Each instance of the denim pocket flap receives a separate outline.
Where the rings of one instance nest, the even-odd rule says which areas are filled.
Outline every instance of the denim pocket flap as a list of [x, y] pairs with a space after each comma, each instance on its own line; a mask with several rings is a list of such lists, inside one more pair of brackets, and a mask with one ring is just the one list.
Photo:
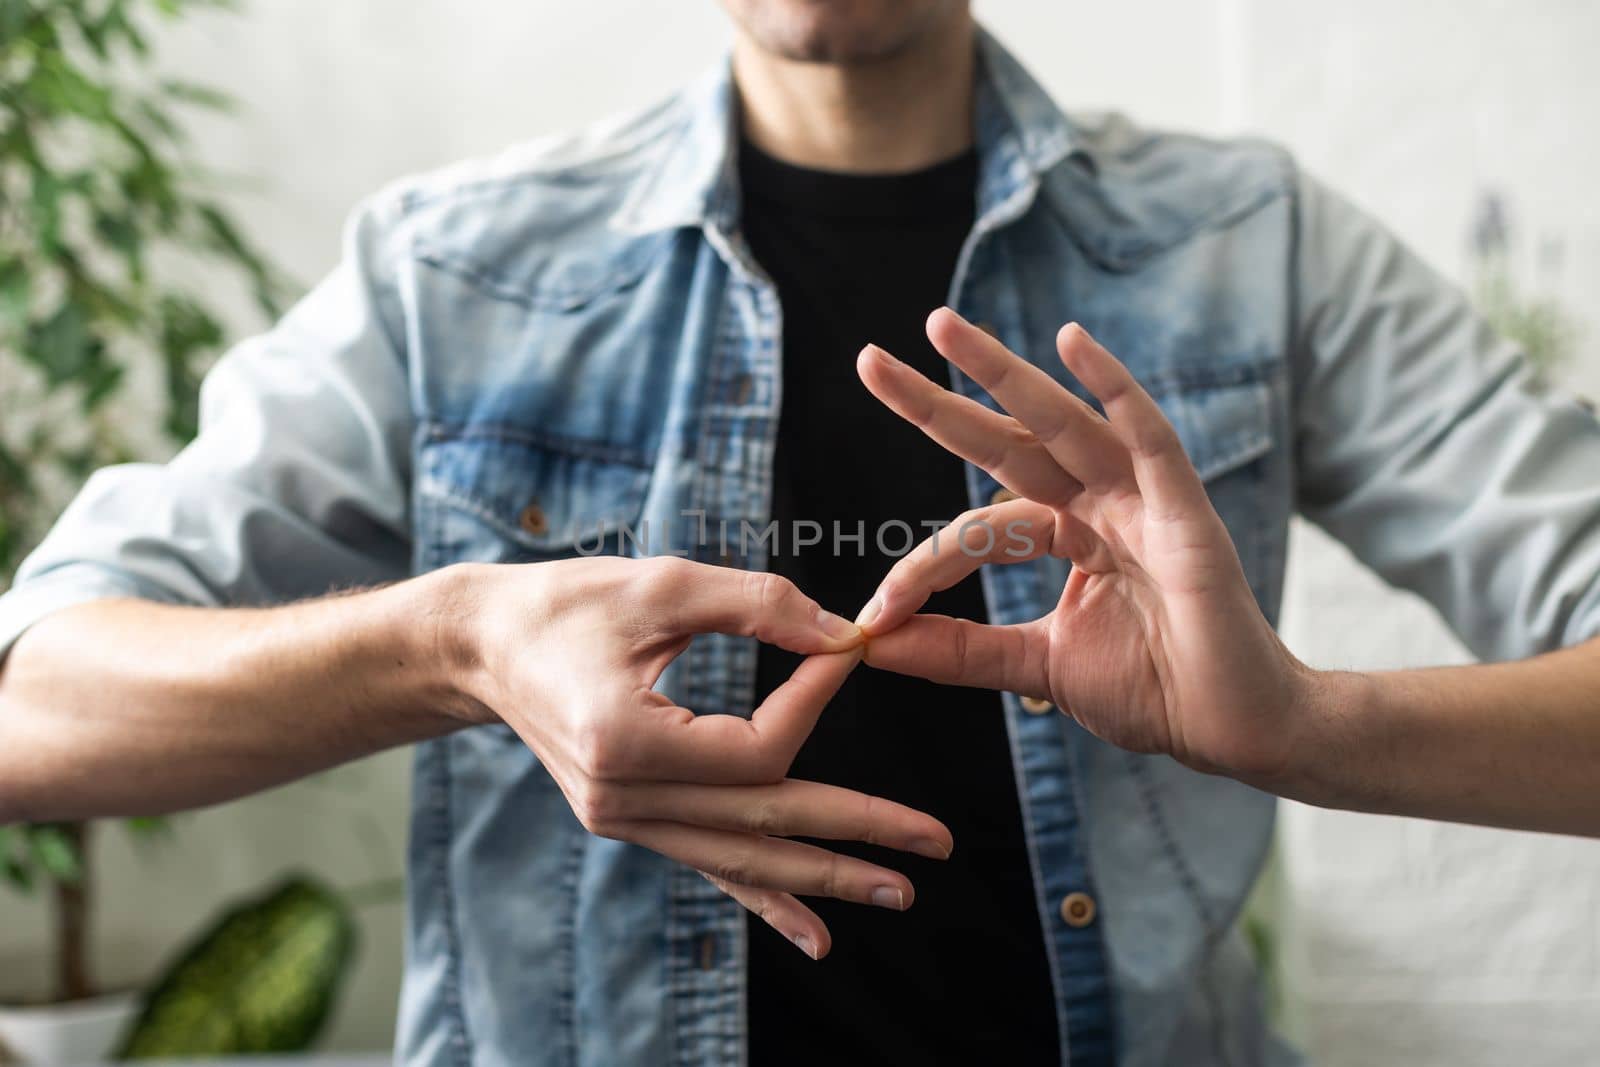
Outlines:
[[1156, 398], [1174, 426], [1193, 464], [1203, 481], [1210, 481], [1266, 455], [1273, 446], [1270, 387], [1263, 381], [1184, 389]]
[[[518, 549], [537, 555], [596, 554], [639, 521], [649, 484], [649, 470], [641, 457], [600, 443], [546, 438], [498, 427], [435, 427], [431, 428], [419, 453], [420, 467], [416, 481], [419, 507], [429, 509], [427, 537], [448, 557], [459, 559], [515, 558]], [[503, 551], [494, 554], [495, 541]]]

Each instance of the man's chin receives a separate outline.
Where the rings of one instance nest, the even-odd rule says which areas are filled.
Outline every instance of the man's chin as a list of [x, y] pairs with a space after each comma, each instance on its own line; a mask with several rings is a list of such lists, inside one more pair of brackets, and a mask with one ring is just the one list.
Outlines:
[[820, 0], [729, 0], [727, 7], [745, 31], [764, 50], [794, 62], [846, 65], [868, 64], [891, 59], [911, 48], [947, 11], [937, 2], [852, 2]]
[[906, 50], [914, 37], [883, 40], [829, 26], [789, 34], [784, 40], [760, 42], [764, 47], [785, 59], [798, 62], [841, 65], [845, 66], [869, 64], [890, 59]]
[[843, 67], [865, 67], [892, 58], [901, 50], [893, 49], [880, 52], [862, 50], [858, 48], [839, 48], [828, 45], [817, 45], [782, 50], [776, 53], [782, 58], [792, 62]]

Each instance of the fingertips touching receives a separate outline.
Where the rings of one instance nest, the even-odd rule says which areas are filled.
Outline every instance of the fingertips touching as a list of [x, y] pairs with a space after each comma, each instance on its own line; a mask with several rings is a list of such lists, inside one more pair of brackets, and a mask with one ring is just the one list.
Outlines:
[[861, 626], [818, 606], [813, 621], [819, 635], [826, 641], [838, 647], [841, 652], [859, 644], [862, 638]]
[[859, 612], [854, 622], [863, 632], [869, 638], [879, 631], [874, 630], [874, 623], [882, 615], [885, 605], [881, 587]]
[[915, 613], [920, 606], [888, 584], [887, 579], [857, 615], [856, 623], [863, 630], [864, 656], [870, 657], [870, 641], [889, 633]]

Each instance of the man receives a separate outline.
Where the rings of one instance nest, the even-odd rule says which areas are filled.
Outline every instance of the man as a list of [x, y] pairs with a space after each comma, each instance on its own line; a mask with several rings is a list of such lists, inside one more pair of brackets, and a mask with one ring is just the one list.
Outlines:
[[[93, 479], [0, 606], [0, 819], [40, 819], [181, 808], [230, 798], [395, 744], [418, 741], [400, 1055], [406, 1063], [674, 1063], [872, 1061], [1252, 1064], [1292, 1058], [1265, 1030], [1234, 918], [1268, 844], [1274, 792], [1311, 802], [1584, 834], [1600, 833], [1592, 786], [1600, 742], [1600, 425], [1572, 401], [1529, 393], [1521, 360], [1474, 319], [1460, 295], [1270, 146], [1204, 142], [1064, 117], [958, 0], [727, 0], [738, 29], [732, 64], [642, 116], [397, 186], [357, 215], [344, 264], [271, 333], [232, 352], [208, 379], [202, 436], [168, 466], [116, 468]], [[1390, 579], [1428, 595], [1475, 649], [1500, 665], [1382, 675], [1322, 674], [1297, 663], [1273, 635], [1289, 517], [1298, 506]], [[953, 518], [958, 525], [893, 562], [910, 540]]]

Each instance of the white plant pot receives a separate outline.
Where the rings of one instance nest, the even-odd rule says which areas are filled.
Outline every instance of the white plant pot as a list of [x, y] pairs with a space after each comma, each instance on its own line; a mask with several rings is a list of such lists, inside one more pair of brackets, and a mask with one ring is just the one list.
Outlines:
[[83, 1067], [105, 1061], [138, 1011], [141, 999], [134, 993], [120, 993], [61, 1004], [20, 1007], [0, 1006], [0, 1060], [7, 1054], [22, 1064], [40, 1067]]

